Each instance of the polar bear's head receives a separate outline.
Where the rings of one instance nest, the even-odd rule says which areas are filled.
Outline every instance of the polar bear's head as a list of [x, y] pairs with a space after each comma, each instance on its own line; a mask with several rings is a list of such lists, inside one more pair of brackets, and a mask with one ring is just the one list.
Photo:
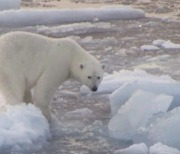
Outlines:
[[87, 86], [93, 91], [97, 91], [99, 85], [102, 80], [104, 72], [105, 65], [101, 65], [101, 64], [97, 62], [95, 63], [91, 61], [87, 62], [79, 63], [77, 67], [79, 67], [76, 70], [76, 74], [77, 78], [76, 79], [83, 84]]
[[85, 62], [87, 63], [82, 63], [79, 65], [80, 73], [79, 71], [80, 78], [80, 82], [85, 85], [89, 87], [92, 91], [97, 91], [99, 85], [102, 80], [104, 72], [104, 70], [103, 72], [105, 66], [97, 63], [96, 66], [94, 63], [90, 62]]

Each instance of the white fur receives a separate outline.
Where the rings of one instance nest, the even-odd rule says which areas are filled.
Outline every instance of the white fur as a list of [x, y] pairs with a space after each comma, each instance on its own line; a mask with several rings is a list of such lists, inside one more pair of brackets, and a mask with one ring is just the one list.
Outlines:
[[[32, 98], [30, 90], [34, 87], [34, 104], [40, 108], [45, 116], [50, 120], [51, 116], [49, 108], [49, 104], [53, 95], [59, 86], [66, 80], [71, 77], [80, 82], [86, 85], [90, 88], [92, 88], [99, 85], [103, 75], [103, 71], [100, 64], [94, 57], [89, 54], [75, 42], [69, 39], [54, 39], [35, 34], [24, 32], [12, 32], [1, 36], [0, 41], [0, 92], [4, 97], [7, 103], [14, 104], [20, 102], [32, 102]], [[87, 78], [91, 75], [91, 79]], [[97, 78], [99, 75], [100, 79]]]

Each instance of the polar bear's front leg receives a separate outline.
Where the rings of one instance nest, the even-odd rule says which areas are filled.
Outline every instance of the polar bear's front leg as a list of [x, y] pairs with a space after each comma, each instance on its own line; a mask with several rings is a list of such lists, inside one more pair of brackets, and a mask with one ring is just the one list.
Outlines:
[[50, 121], [52, 120], [51, 116], [50, 103], [53, 96], [55, 92], [59, 86], [59, 84], [57, 82], [57, 78], [53, 76], [53, 74], [46, 72], [42, 74], [42, 75], [38, 81], [35, 87], [34, 92], [34, 104], [41, 109], [42, 112], [49, 122]]
[[32, 103], [33, 105], [33, 102], [32, 95], [30, 90], [26, 90], [24, 96], [24, 100], [23, 98], [24, 102], [28, 103]]

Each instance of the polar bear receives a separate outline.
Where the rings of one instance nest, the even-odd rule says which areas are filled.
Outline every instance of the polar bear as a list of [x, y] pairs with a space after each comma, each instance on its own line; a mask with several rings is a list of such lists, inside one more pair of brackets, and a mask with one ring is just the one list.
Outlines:
[[[36, 34], [25, 32], [12, 32], [5, 34], [0, 37], [0, 92], [3, 96], [5, 101], [10, 104], [15, 104], [19, 102], [29, 102], [33, 103], [40, 108], [42, 112], [49, 121], [51, 120], [51, 115], [49, 107], [53, 95], [60, 85], [69, 78], [72, 78], [89, 87], [92, 91], [96, 91], [102, 79], [104, 70], [103, 72], [104, 64], [103, 66], [99, 63], [97, 59], [92, 56], [73, 40], [65, 38], [55, 39], [43, 36]], [[31, 90], [34, 87], [34, 94], [32, 99]]]

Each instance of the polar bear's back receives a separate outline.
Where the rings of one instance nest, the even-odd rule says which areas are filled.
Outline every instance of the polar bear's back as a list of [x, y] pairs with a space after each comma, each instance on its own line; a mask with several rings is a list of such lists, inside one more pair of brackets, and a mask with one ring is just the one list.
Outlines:
[[42, 35], [33, 34], [25, 32], [12, 32], [1, 36], [0, 39], [0, 68], [2, 71], [5, 67], [6, 68], [12, 69], [18, 71], [19, 74], [24, 73], [26, 77], [31, 82], [35, 81], [36, 79], [42, 71], [46, 63], [45, 61], [47, 60], [48, 54], [53, 45], [54, 45], [52, 40], [47, 37], [41, 36]]

